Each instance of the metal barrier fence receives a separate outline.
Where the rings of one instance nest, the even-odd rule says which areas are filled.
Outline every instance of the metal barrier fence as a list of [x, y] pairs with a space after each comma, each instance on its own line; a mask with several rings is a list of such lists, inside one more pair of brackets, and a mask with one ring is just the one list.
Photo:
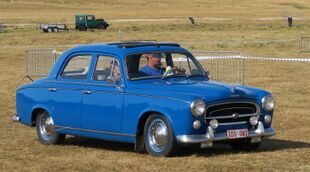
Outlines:
[[309, 50], [310, 52], [310, 37], [300, 37], [299, 42], [299, 46], [300, 50]]
[[[310, 58], [273, 58], [251, 57], [243, 56], [241, 52], [225, 51], [227, 52], [207, 51], [199, 51], [193, 50], [192, 53], [200, 62], [205, 69], [209, 72], [209, 76], [211, 80], [232, 84], [246, 85], [263, 88], [273, 91], [279, 91], [279, 88], [283, 89], [284, 88], [291, 89], [297, 87], [298, 89], [310, 86], [310, 75], [309, 68]], [[54, 49], [31, 49], [26, 51], [25, 60], [26, 76], [34, 76], [41, 77], [46, 76], [58, 57], [59, 53]], [[297, 83], [308, 83], [301, 85]]]
[[233, 51], [201, 51], [191, 50], [192, 54], [198, 59], [204, 68], [204, 69], [208, 71], [210, 79], [215, 80], [221, 82], [233, 84], [238, 84], [243, 85], [244, 83], [244, 59], [241, 52]]
[[4, 24], [1, 22], [0, 23], [0, 32], [3, 32], [5, 28]]
[[47, 76], [47, 75], [49, 71], [56, 61], [58, 55], [55, 49], [49, 48], [45, 48], [47, 49], [32, 49], [26, 50], [25, 55], [25, 75], [28, 76], [36, 76], [40, 77]]
[[310, 57], [310, 37], [300, 37], [299, 42], [299, 56], [302, 57]]

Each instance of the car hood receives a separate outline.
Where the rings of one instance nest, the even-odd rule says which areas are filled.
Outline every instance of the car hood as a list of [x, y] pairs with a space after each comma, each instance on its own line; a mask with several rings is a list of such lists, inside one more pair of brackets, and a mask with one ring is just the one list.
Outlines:
[[237, 85], [233, 85], [225, 84], [205, 79], [195, 79], [177, 78], [172, 79], [157, 80], [137, 81], [133, 81], [128, 88], [127, 91], [133, 93], [146, 95], [166, 97], [170, 97], [187, 101], [191, 101], [198, 98], [202, 98], [207, 102], [218, 101], [226, 99], [257, 99], [267, 94], [266, 91], [255, 88], [248, 87]]

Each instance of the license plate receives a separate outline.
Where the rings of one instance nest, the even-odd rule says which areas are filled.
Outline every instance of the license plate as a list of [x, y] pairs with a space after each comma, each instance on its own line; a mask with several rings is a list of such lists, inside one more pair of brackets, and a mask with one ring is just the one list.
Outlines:
[[228, 130], [226, 134], [227, 134], [227, 138], [232, 139], [239, 138], [243, 138], [248, 137], [248, 130], [246, 129], [239, 129], [237, 130]]

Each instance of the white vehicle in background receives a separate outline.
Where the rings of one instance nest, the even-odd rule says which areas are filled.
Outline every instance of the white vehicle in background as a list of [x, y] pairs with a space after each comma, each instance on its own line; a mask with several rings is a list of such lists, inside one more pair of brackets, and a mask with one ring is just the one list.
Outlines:
[[50, 32], [48, 33], [55, 32], [59, 32], [61, 30], [65, 30], [67, 31], [68, 29], [66, 24], [39, 24], [38, 23], [37, 28], [43, 30], [45, 32]]

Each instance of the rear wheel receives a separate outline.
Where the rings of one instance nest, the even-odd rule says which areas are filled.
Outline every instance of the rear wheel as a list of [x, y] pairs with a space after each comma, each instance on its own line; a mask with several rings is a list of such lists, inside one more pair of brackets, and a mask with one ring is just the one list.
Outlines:
[[78, 30], [81, 31], [86, 31], [87, 30], [86, 26], [82, 25], [80, 25], [79, 27], [78, 25]]
[[58, 28], [54, 28], [53, 31], [53, 32], [57, 32], [55, 33], [59, 32], [59, 29]]
[[233, 150], [238, 151], [253, 151], [258, 149], [260, 145], [260, 141], [259, 143], [251, 143], [250, 140], [252, 139], [242, 139], [238, 140], [235, 140], [230, 143], [231, 146]]
[[157, 156], [169, 156], [175, 153], [177, 147], [171, 125], [170, 124], [166, 117], [163, 116], [158, 114], [155, 114], [150, 116], [147, 120], [145, 124], [144, 131], [144, 141], [145, 147], [147, 151], [150, 155]]
[[37, 135], [40, 141], [44, 144], [59, 144], [63, 142], [65, 138], [65, 135], [60, 133], [55, 132], [55, 128], [53, 120], [51, 116], [45, 111], [46, 112], [39, 113], [36, 118], [36, 127]]

